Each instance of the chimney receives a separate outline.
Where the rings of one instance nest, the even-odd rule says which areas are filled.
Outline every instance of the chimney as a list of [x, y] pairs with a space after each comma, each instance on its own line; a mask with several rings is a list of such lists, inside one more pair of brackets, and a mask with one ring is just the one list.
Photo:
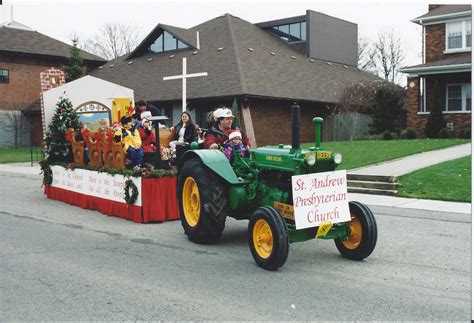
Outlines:
[[428, 10], [429, 12], [435, 9], [437, 9], [437, 8], [442, 6], [443, 5], [435, 4], [429, 4]]

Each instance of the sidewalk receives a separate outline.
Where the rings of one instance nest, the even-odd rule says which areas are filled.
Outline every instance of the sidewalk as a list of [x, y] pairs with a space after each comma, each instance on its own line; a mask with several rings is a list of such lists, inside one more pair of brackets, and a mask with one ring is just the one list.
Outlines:
[[[353, 174], [371, 175], [394, 176], [398, 177], [415, 171], [419, 169], [428, 167], [436, 164], [470, 155], [471, 155], [471, 143], [446, 148], [417, 154], [386, 162], [350, 170], [348, 173]], [[379, 195], [365, 194], [349, 193], [350, 199], [362, 202], [368, 205], [385, 206], [399, 208], [418, 209], [445, 212], [449, 212], [471, 214], [471, 203], [450, 202], [434, 200], [425, 200], [410, 198], [395, 197]]]
[[395, 176], [401, 176], [415, 171], [419, 169], [428, 167], [436, 164], [470, 155], [471, 155], [471, 143], [468, 143], [447, 148], [425, 152], [389, 161], [350, 170], [348, 173], [353, 174], [372, 175]]

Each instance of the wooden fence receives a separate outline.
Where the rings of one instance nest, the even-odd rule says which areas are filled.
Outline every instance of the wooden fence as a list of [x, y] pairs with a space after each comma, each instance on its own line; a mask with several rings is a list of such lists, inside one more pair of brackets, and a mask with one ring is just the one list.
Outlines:
[[322, 133], [322, 141], [348, 141], [365, 137], [369, 135], [369, 124], [373, 121], [371, 117], [363, 114], [355, 113], [347, 113], [329, 116], [326, 116], [323, 124]]

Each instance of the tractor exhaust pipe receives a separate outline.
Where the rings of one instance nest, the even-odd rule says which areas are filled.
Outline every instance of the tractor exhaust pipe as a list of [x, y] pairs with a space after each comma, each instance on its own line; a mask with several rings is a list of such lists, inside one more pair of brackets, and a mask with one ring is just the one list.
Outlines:
[[316, 148], [320, 148], [321, 142], [321, 126], [323, 122], [323, 118], [319, 117], [315, 117], [314, 119], [313, 117], [313, 122], [315, 125], [315, 146]]
[[292, 148], [293, 150], [300, 149], [300, 106], [295, 102], [292, 107]]

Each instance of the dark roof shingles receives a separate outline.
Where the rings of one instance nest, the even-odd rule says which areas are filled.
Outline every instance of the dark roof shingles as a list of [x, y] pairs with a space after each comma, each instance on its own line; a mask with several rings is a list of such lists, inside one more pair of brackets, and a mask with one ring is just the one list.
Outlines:
[[471, 62], [471, 53], [465, 53], [465, 54], [453, 57], [440, 60], [423, 64], [405, 67], [406, 68], [415, 68], [432, 67], [447, 66], [451, 65], [470, 64]]
[[471, 5], [441, 5], [441, 6], [437, 8], [432, 10], [425, 14], [414, 19], [413, 20], [425, 19], [427, 18], [446, 15], [449, 14], [461, 12], [471, 11]]
[[[193, 27], [192, 31], [199, 31], [201, 48], [196, 55], [192, 55], [193, 50], [188, 49], [163, 53], [151, 53], [132, 59], [133, 63], [129, 65], [124, 58], [115, 60], [95, 71], [91, 75], [134, 89], [136, 97], [152, 101], [177, 100], [181, 98], [181, 80], [162, 81], [164, 76], [178, 75], [182, 73], [182, 57], [187, 57], [187, 73], [207, 72], [209, 76], [187, 79], [187, 95], [188, 99], [240, 95], [245, 94], [258, 96], [328, 102], [337, 102], [343, 88], [353, 83], [362, 81], [379, 80], [376, 76], [359, 70], [354, 67], [335, 64], [329, 65], [325, 62], [316, 60], [312, 62], [289, 45], [253, 24], [236, 17], [227, 14]], [[275, 57], [269, 52], [276, 52]], [[247, 49], [252, 47], [253, 53]], [[108, 66], [114, 64], [113, 69]], [[170, 58], [171, 53], [174, 57]]]
[[[40, 55], [57, 57], [68, 58], [70, 57], [70, 53], [72, 46], [50, 37], [35, 31], [17, 29], [0, 26], [0, 51], [5, 52], [20, 53], [34, 55]], [[81, 56], [84, 60], [100, 62], [105, 62], [105, 60], [97, 56], [81, 50]]]

